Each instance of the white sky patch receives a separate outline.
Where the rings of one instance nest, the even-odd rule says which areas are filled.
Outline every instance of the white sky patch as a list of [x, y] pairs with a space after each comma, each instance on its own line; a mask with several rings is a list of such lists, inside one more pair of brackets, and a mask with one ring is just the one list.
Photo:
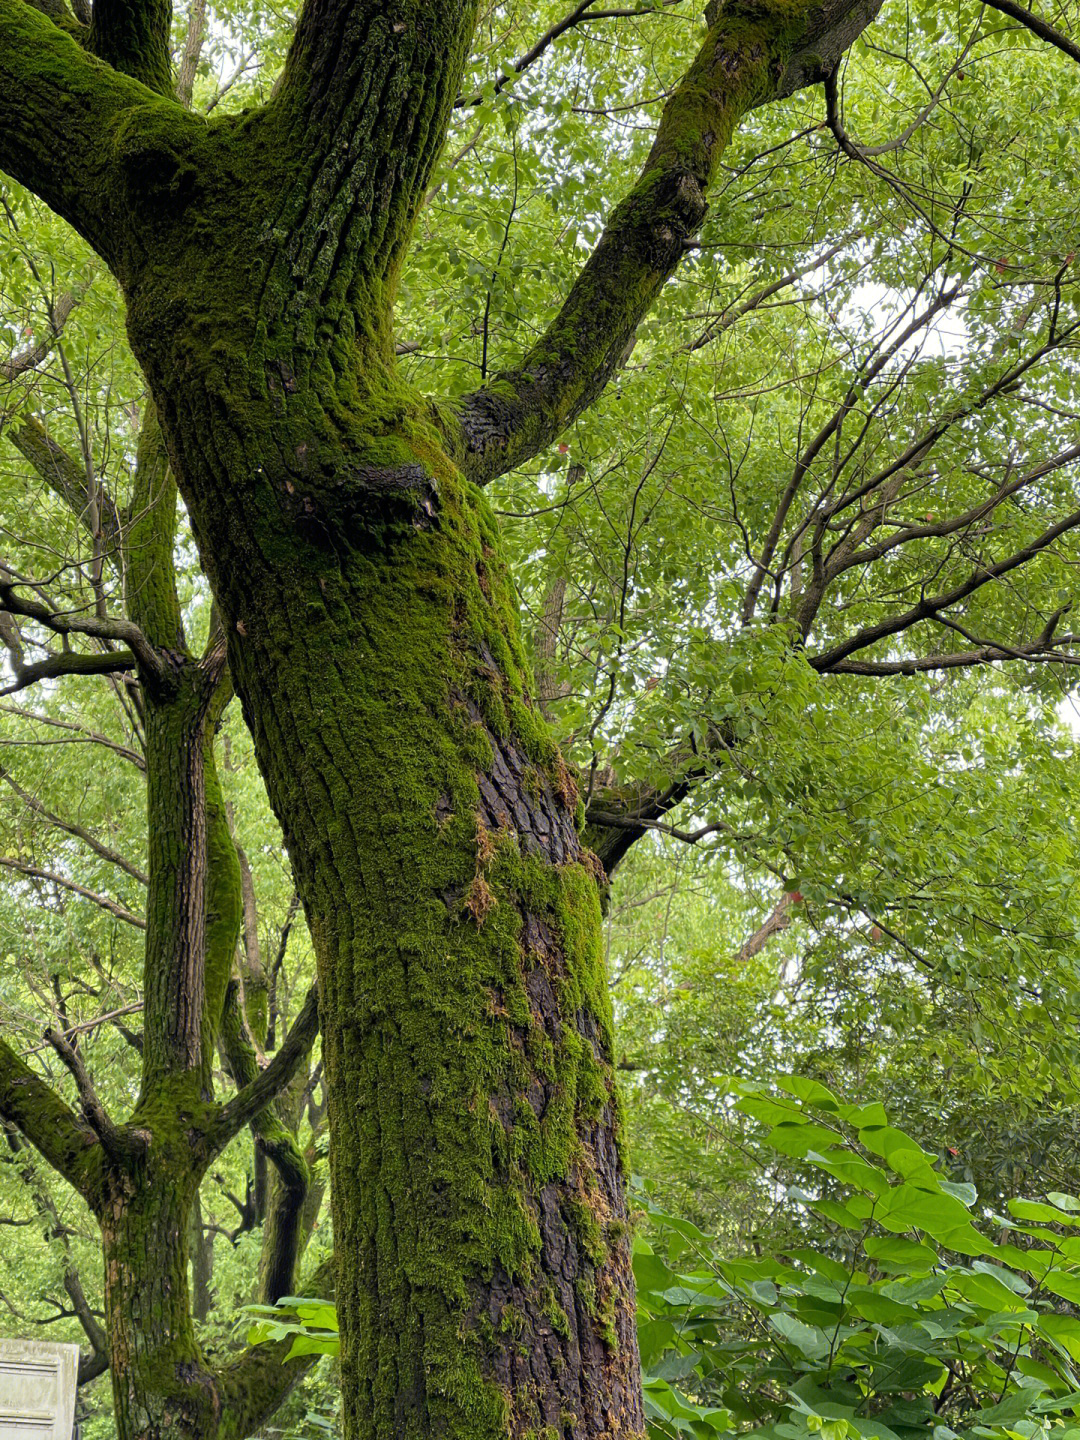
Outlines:
[[[894, 360], [899, 363], [915, 354], [953, 359], [966, 353], [970, 343], [970, 332], [964, 312], [964, 303], [962, 297], [901, 347]], [[878, 333], [892, 324], [911, 307], [914, 296], [912, 291], [901, 291], [868, 281], [855, 287], [849, 302], [840, 313], [840, 318], [845, 327], [855, 328], [863, 316], [870, 316]], [[924, 297], [916, 309], [924, 308], [926, 301]]]

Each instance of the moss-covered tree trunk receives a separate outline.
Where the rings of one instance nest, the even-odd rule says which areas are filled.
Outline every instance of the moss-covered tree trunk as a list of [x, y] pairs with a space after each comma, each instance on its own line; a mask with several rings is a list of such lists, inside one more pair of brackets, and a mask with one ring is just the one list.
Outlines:
[[596, 880], [577, 841], [574, 785], [531, 708], [496, 536], [474, 496], [447, 482], [433, 518], [421, 511], [377, 531], [320, 585], [312, 576], [295, 613], [303, 631], [324, 624], [317, 665], [290, 666], [274, 647], [244, 657], [250, 718], [289, 837], [321, 961], [324, 1050], [330, 1099], [335, 1232], [341, 1247], [339, 1294], [346, 1325], [343, 1371], [351, 1436], [516, 1436], [544, 1430], [585, 1436], [640, 1432], [638, 1368]]
[[[293, 862], [319, 960], [322, 1030], [330, 1113], [332, 1178], [347, 1434], [351, 1437], [639, 1436], [643, 1428], [596, 863], [580, 846], [576, 786], [533, 706], [496, 527], [479, 493], [460, 479], [422, 420], [414, 420], [320, 453], [321, 486], [305, 486], [302, 467], [283, 473], [275, 427], [236, 470], [264, 493], [257, 526], [214, 518], [244, 545], [215, 575], [230, 627], [230, 664]], [[365, 476], [364, 506], [334, 510], [333, 470]], [[231, 437], [218, 435], [187, 452], [188, 430], [177, 426], [185, 460], [221, 455]]]
[[188, 1285], [188, 1234], [194, 1190], [190, 1152], [178, 1145], [171, 1154], [156, 1136], [145, 1159], [114, 1175], [101, 1217], [106, 1325], [109, 1342], [115, 1422], [119, 1440], [162, 1440], [170, 1435], [188, 1440], [215, 1440], [220, 1416], [220, 1402], [214, 1379], [203, 1362], [194, 1331]]
[[[473, 0], [305, 0], [282, 78], [264, 109], [206, 123], [128, 77], [165, 91], [169, 58], [157, 0], [125, 0], [146, 23], [100, 68], [20, 0], [0, 0], [0, 82], [14, 94], [0, 130], [0, 159], [81, 230], [124, 286], [132, 346], [150, 382], [171, 458], [227, 630], [230, 668], [294, 867], [319, 961], [348, 1440], [575, 1440], [644, 1433], [595, 863], [580, 847], [575, 787], [532, 704], [496, 528], [476, 486], [535, 456], [600, 394], [705, 215], [707, 190], [732, 131], [747, 110], [830, 74], [879, 0], [728, 0], [708, 5], [701, 50], [668, 101], [646, 164], [548, 328], [518, 365], [454, 404], [425, 404], [396, 373], [392, 318], [397, 278], [462, 77], [478, 9]], [[60, 154], [47, 124], [65, 100]]]

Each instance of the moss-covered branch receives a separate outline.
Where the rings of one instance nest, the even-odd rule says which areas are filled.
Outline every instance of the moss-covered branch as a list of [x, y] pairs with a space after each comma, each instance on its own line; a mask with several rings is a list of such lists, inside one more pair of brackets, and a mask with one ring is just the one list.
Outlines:
[[161, 658], [138, 626], [130, 620], [59, 612], [41, 602], [18, 595], [18, 582], [0, 581], [0, 608], [8, 614], [30, 619], [61, 636], [82, 635], [123, 644], [134, 654], [144, 677], [164, 682], [168, 677], [168, 670]]
[[86, 43], [88, 49], [115, 69], [140, 81], [150, 89], [164, 95], [172, 95], [173, 87], [170, 42], [172, 15], [172, 0], [94, 0], [91, 25]]
[[4, 1042], [0, 1040], [0, 1119], [17, 1129], [51, 1167], [55, 1170], [94, 1208], [99, 1203], [98, 1184], [101, 1174], [102, 1147], [90, 1126], [79, 1120], [55, 1091]]
[[[260, 192], [260, 215], [267, 233], [281, 238], [269, 254], [261, 310], [271, 325], [289, 303], [294, 330], [302, 299], [311, 319], [298, 328], [309, 333], [341, 307], [347, 326], [338, 341], [372, 348], [384, 363], [392, 358], [390, 311], [397, 272], [443, 140], [475, 25], [476, 0], [306, 0], [278, 93], [267, 115], [273, 137], [267, 160], [279, 169], [278, 190], [267, 211]], [[336, 322], [323, 333], [342, 330]]]
[[313, 985], [284, 1042], [271, 1061], [223, 1108], [210, 1138], [212, 1149], [218, 1152], [246, 1125], [252, 1122], [290, 1082], [313, 1045], [319, 1029], [318, 992]]
[[175, 575], [174, 550], [177, 520], [177, 488], [172, 478], [153, 403], [147, 403], [139, 436], [130, 520], [125, 539], [125, 602], [128, 615], [153, 645], [186, 653], [186, 643]]
[[597, 397], [632, 348], [636, 329], [677, 267], [707, 213], [707, 194], [721, 157], [738, 123], [752, 109], [826, 77], [840, 56], [878, 12], [879, 0], [739, 0], [733, 4], [707, 6], [708, 34], [690, 69], [667, 103], [649, 156], [635, 188], [614, 210], [594, 252], [581, 271], [557, 317], [520, 365], [458, 403], [448, 439], [470, 478], [483, 484], [520, 464], [547, 446]]
[[152, 96], [143, 86], [86, 53], [75, 40], [48, 17], [22, 0], [0, 0], [0, 94], [5, 98], [0, 114], [0, 169], [28, 187], [77, 230], [107, 261], [114, 262], [123, 239], [123, 227], [116, 224], [114, 175], [116, 131], [123, 114], [145, 104]]

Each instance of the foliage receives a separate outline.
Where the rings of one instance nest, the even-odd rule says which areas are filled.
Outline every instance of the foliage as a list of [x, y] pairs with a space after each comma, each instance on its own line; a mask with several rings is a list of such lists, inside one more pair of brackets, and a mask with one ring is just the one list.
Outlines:
[[803, 1172], [807, 1183], [788, 1187], [786, 1201], [800, 1206], [799, 1237], [785, 1252], [722, 1260], [703, 1231], [647, 1202], [648, 1230], [636, 1243], [641, 1342], [649, 1410], [655, 1437], [686, 1433], [702, 1438], [734, 1428], [790, 1440], [821, 1434], [828, 1440], [916, 1440], [1008, 1436], [1028, 1440], [1073, 1434], [1079, 1401], [1080, 1322], [1071, 1309], [1080, 1298], [1080, 1199], [1053, 1191], [1044, 1201], [1010, 1200], [1004, 1217], [979, 1207], [973, 1186], [947, 1179], [942, 1160], [890, 1123], [881, 1104], [843, 1105], [817, 1081], [781, 1079], [779, 1092], [752, 1082], [737, 1086], [737, 1108], [768, 1128], [761, 1138]]
[[[1042, 1201], [1011, 1199], [1003, 1216], [980, 1207], [973, 1185], [946, 1179], [942, 1159], [890, 1123], [882, 1104], [842, 1104], [820, 1083], [787, 1076], [774, 1087], [746, 1081], [735, 1086], [736, 1108], [759, 1123], [761, 1140], [803, 1172], [811, 1188], [793, 1184], [775, 1198], [798, 1207], [796, 1243], [781, 1253], [724, 1259], [701, 1228], [664, 1210], [639, 1186], [642, 1226], [634, 1247], [639, 1333], [650, 1434], [657, 1440], [748, 1432], [765, 1440], [916, 1440], [921, 1435], [940, 1440], [1065, 1440], [1076, 1433], [1080, 1394], [1080, 1198], [1054, 1191]], [[288, 1296], [275, 1307], [248, 1307], [250, 1344], [294, 1337], [289, 1356], [338, 1353], [336, 1312], [326, 1301]]]

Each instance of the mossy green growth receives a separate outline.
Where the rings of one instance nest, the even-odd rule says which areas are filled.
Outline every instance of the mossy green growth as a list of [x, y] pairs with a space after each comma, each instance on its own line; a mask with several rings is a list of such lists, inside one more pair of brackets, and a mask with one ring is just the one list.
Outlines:
[[[616, 1122], [609, 1011], [596, 882], [573, 850], [574, 792], [552, 739], [530, 703], [531, 681], [496, 522], [482, 496], [452, 470], [419, 407], [397, 434], [437, 483], [436, 513], [431, 519], [401, 522], [373, 509], [323, 553], [274, 577], [322, 657], [315, 666], [269, 618], [234, 643], [234, 673], [243, 696], [267, 698], [246, 707], [274, 805], [285, 824], [320, 963], [322, 1027], [331, 1094], [336, 1227], [350, 1237], [342, 1259], [343, 1376], [357, 1436], [391, 1434], [417, 1440], [435, 1430], [456, 1440], [504, 1440], [511, 1398], [493, 1380], [495, 1352], [530, 1343], [526, 1318], [481, 1319], [497, 1275], [535, 1296], [530, 1308], [563, 1334], [570, 1326], [544, 1274], [537, 1198], [545, 1185], [559, 1186], [567, 1239], [590, 1269], [608, 1260], [602, 1236], [572, 1218], [573, 1200], [600, 1189], [586, 1135]], [[499, 751], [520, 757], [520, 804], [557, 795], [572, 850], [561, 862], [524, 850], [521, 835], [486, 815], [480, 780], [489, 786]], [[423, 1413], [401, 1413], [402, 1364], [422, 1377]], [[527, 916], [542, 925], [556, 954], [532, 953], [525, 937]], [[271, 728], [284, 724], [294, 738], [284, 745]], [[547, 978], [539, 989], [529, 979], [539, 967]]]

